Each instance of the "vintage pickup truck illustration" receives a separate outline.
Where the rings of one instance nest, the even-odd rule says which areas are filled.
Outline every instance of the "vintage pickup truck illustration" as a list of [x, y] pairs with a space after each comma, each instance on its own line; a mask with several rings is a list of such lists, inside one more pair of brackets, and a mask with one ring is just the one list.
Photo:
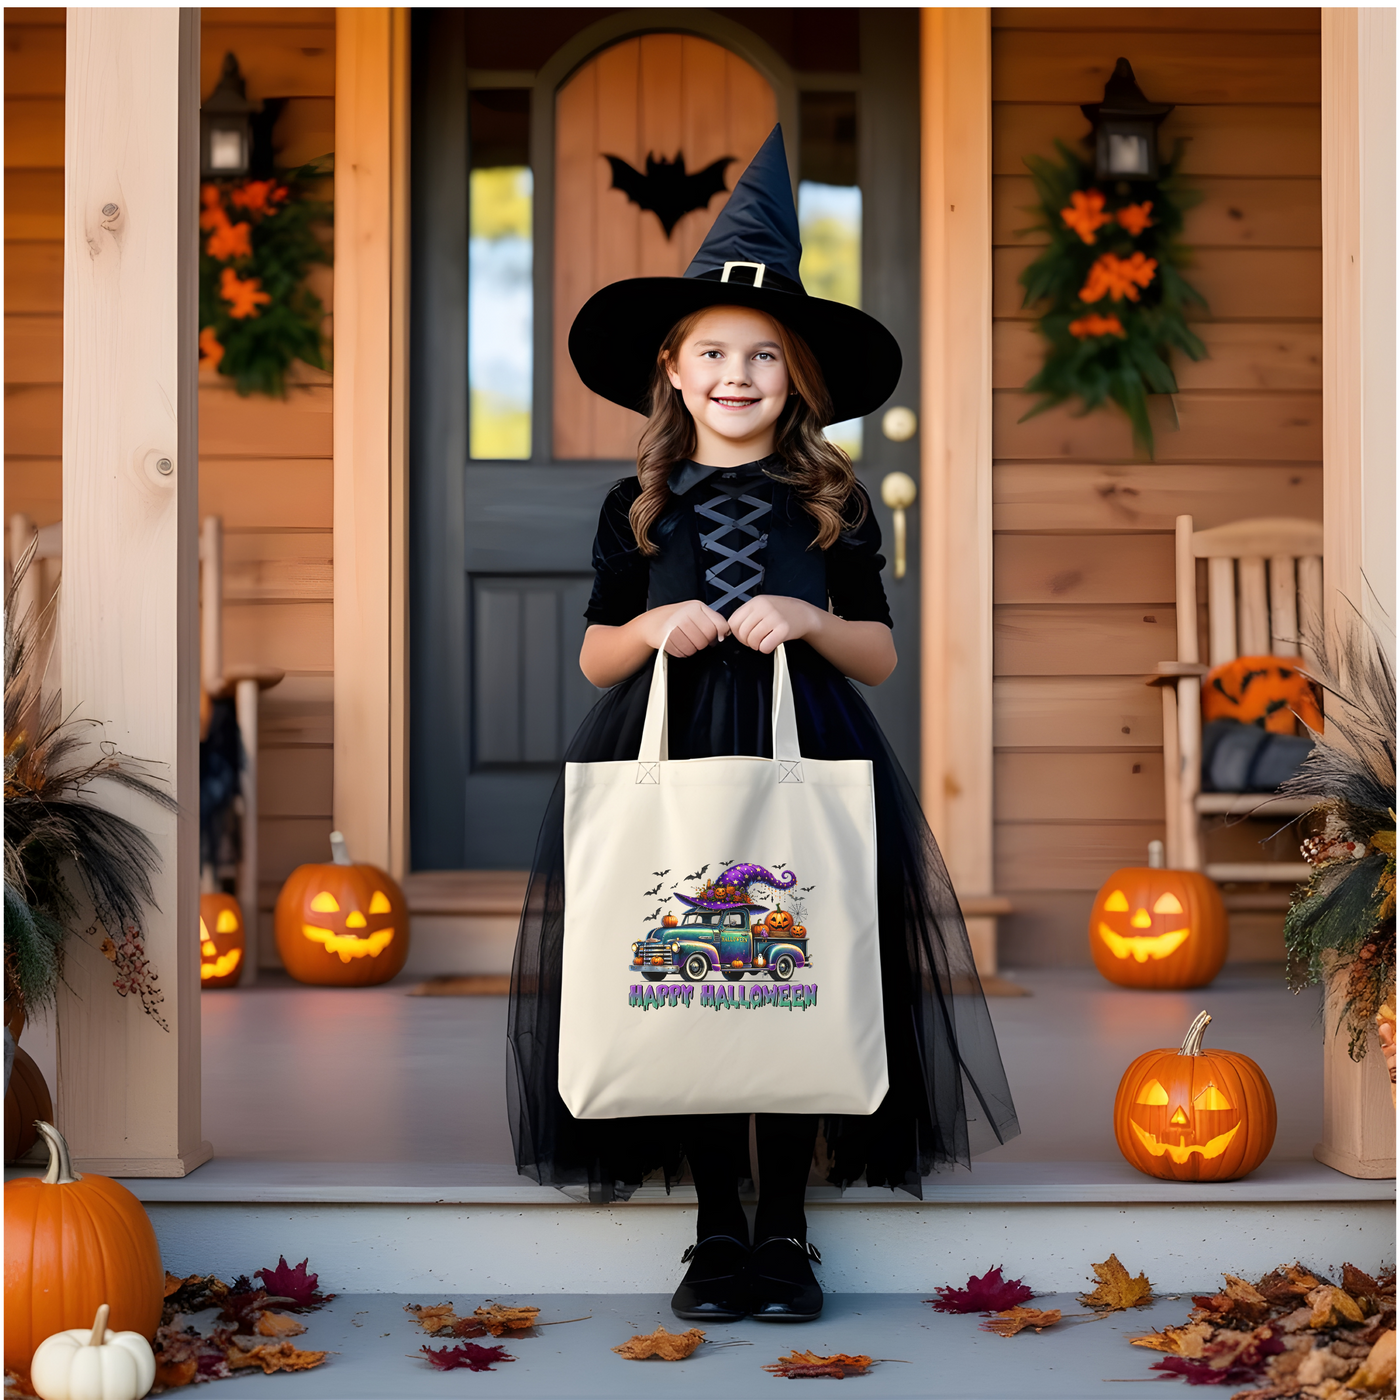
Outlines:
[[675, 894], [674, 898], [689, 908], [679, 917], [669, 914], [640, 941], [633, 943], [631, 965], [650, 981], [660, 981], [675, 972], [685, 981], [700, 982], [716, 972], [732, 982], [742, 980], [747, 974], [768, 975], [777, 981], [790, 981], [798, 969], [811, 966], [806, 930], [789, 911], [753, 901], [748, 886], [758, 883], [779, 890], [792, 889], [797, 879], [791, 870], [783, 877], [774, 876], [761, 866], [732, 866], [694, 895]]

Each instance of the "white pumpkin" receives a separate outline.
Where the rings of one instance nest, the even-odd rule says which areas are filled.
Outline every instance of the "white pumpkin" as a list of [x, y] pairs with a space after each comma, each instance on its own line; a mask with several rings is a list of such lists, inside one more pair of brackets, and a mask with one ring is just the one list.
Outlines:
[[113, 1332], [106, 1327], [110, 1307], [104, 1303], [99, 1309], [92, 1329], [68, 1329], [46, 1338], [35, 1351], [31, 1365], [31, 1386], [42, 1400], [141, 1400], [150, 1390], [155, 1380], [156, 1362], [148, 1339], [133, 1331]]

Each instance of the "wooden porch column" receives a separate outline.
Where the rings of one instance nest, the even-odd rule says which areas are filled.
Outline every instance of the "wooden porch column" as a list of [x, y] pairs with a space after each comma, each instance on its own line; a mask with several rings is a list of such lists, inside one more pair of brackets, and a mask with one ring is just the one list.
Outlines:
[[407, 112], [408, 10], [344, 7], [337, 9], [334, 352], [334, 819], [355, 859], [376, 864], [401, 877], [406, 867], [406, 472]]
[[198, 900], [197, 337], [199, 11], [191, 8], [68, 9], [65, 152], [62, 669], [65, 707], [100, 723], [92, 738], [154, 763], [181, 807], [178, 817], [102, 783], [90, 797], [130, 817], [152, 836], [162, 859], [143, 935], [162, 990], [168, 1031], [112, 988], [113, 969], [90, 939], [72, 938], [58, 1008], [58, 1118], [80, 1168], [121, 1176], [181, 1176], [213, 1155], [201, 1137]]
[[[922, 408], [923, 650], [922, 801], [960, 897], [967, 905], [993, 894], [991, 391], [991, 94], [990, 11], [984, 8], [931, 8], [922, 10]], [[980, 972], [995, 973], [995, 919], [983, 915], [968, 920]]]
[[1328, 629], [1348, 627], [1357, 608], [1383, 638], [1393, 662], [1395, 655], [1395, 399], [1396, 361], [1395, 334], [1396, 90], [1394, 9], [1325, 8], [1322, 12], [1324, 515], [1324, 612]]

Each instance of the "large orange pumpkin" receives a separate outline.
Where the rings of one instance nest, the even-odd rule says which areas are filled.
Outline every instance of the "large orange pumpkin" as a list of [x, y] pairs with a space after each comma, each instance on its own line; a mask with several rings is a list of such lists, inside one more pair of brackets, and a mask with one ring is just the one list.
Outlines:
[[38, 1132], [34, 1125], [36, 1120], [52, 1120], [53, 1108], [49, 1089], [37, 1064], [22, 1048], [16, 1047], [9, 1085], [4, 1098], [5, 1162], [12, 1162], [27, 1153], [37, 1140]]
[[1168, 1048], [1138, 1055], [1123, 1076], [1114, 1103], [1114, 1130], [1118, 1146], [1129, 1163], [1147, 1175], [1175, 1181], [1227, 1181], [1245, 1176], [1262, 1164], [1272, 1148], [1277, 1128], [1277, 1111], [1271, 1085], [1255, 1061], [1237, 1052], [1202, 1049], [1202, 1037], [1211, 1017], [1203, 1011], [1190, 1026], [1179, 1052]]
[[1217, 886], [1200, 872], [1131, 866], [1114, 872], [1097, 893], [1089, 921], [1089, 944], [1096, 967], [1109, 981], [1128, 988], [1177, 989], [1206, 985], [1220, 972], [1228, 950], [1228, 920]]
[[402, 971], [409, 950], [409, 922], [405, 896], [395, 881], [376, 866], [351, 863], [339, 833], [332, 834], [333, 863], [300, 865], [291, 875], [280, 892], [275, 909], [275, 932], [280, 955], [287, 972], [305, 984], [330, 986], [360, 986], [384, 983]]
[[134, 1331], [153, 1339], [163, 1306], [164, 1274], [154, 1229], [140, 1202], [127, 1188], [106, 1176], [73, 1173], [67, 1143], [50, 1123], [41, 1123], [39, 1130], [50, 1145], [50, 1161], [46, 1176], [17, 1178], [4, 1184], [4, 1364], [9, 1371], [27, 1370], [35, 1348], [46, 1338], [67, 1328], [90, 1327], [100, 1304], [110, 1303], [110, 1325], [114, 1331]]
[[230, 894], [209, 893], [200, 896], [201, 986], [206, 989], [236, 986], [240, 977], [247, 944], [239, 902]]

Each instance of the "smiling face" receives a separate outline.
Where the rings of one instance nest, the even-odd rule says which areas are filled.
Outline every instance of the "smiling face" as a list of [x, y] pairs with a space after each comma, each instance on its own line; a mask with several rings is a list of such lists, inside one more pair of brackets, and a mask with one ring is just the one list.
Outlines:
[[408, 923], [404, 895], [388, 874], [370, 865], [304, 865], [292, 874], [279, 897], [275, 921], [279, 951], [289, 972], [300, 981], [321, 985], [369, 985], [389, 980], [401, 969], [408, 953]]
[[770, 934], [777, 935], [785, 934], [791, 931], [793, 927], [793, 917], [788, 911], [776, 910], [768, 914], [766, 921], [767, 928]]
[[207, 989], [236, 985], [239, 979], [245, 951], [245, 938], [240, 908], [234, 896], [219, 893], [200, 895], [200, 909], [201, 985]]
[[1220, 895], [1213, 882], [1200, 873], [1142, 867], [1117, 870], [1101, 888], [1092, 909], [1089, 926], [1090, 948], [1099, 971], [1109, 980], [1125, 987], [1171, 988], [1204, 985], [1219, 972], [1227, 949], [1228, 925]]
[[772, 318], [746, 307], [714, 307], [700, 316], [666, 366], [672, 386], [679, 390], [697, 428], [696, 459], [703, 465], [722, 467], [741, 465], [768, 455], [773, 451], [775, 425], [787, 403], [791, 386], [779, 331]]

